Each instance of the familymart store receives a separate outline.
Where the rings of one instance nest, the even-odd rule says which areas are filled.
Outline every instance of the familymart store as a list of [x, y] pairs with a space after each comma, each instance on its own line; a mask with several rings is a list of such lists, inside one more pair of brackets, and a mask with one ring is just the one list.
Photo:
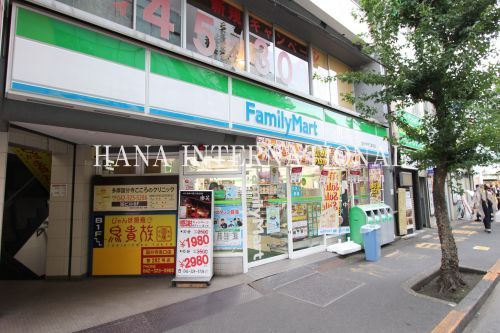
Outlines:
[[[355, 205], [384, 201], [391, 202], [391, 178], [382, 164], [390, 163], [386, 128], [251, 80], [247, 77], [204, 66], [189, 59], [139, 43], [109, 35], [99, 30], [21, 5], [15, 5], [13, 10], [6, 89], [7, 98], [28, 103], [50, 104], [59, 110], [67, 110], [66, 124], [52, 117], [40, 120], [36, 114], [22, 121], [81, 130], [88, 119], [112, 118], [117, 120], [93, 123], [110, 136], [137, 135], [136, 124], [144, 125], [142, 135], [151, 136], [151, 152], [158, 152], [157, 141], [169, 139], [168, 162], [158, 168], [116, 165], [96, 167], [93, 173], [101, 179], [101, 185], [119, 188], [172, 188], [173, 183], [181, 190], [213, 190], [215, 198], [214, 215], [214, 268], [216, 274], [235, 274], [247, 271], [248, 267], [286, 258], [294, 258], [320, 251], [342, 234], [348, 233], [348, 209]], [[261, 148], [249, 153], [240, 149], [236, 155], [231, 152], [198, 155], [185, 152], [182, 144], [199, 147], [218, 144], [212, 138], [222, 133], [234, 148], [240, 141]], [[155, 212], [170, 216], [176, 212], [178, 198], [172, 196], [169, 190], [169, 207], [158, 207]], [[88, 246], [95, 249], [96, 243], [91, 229]], [[147, 130], [165, 125], [165, 134]], [[133, 146], [129, 144], [130, 160], [136, 155]], [[38, 54], [36, 62], [32, 61], [32, 54]], [[88, 47], [97, 42], [101, 47]], [[149, 145], [144, 139], [139, 145]]]

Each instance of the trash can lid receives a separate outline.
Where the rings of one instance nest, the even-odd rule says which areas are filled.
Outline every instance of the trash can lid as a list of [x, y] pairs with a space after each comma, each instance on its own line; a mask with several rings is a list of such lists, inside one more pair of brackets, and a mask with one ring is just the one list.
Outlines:
[[380, 225], [374, 224], [366, 224], [361, 227], [361, 233], [366, 233], [380, 229]]

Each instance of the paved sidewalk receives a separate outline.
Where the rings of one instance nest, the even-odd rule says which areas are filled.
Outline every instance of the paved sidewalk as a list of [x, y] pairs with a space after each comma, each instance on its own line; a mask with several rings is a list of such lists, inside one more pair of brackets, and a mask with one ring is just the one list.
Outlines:
[[500, 286], [497, 284], [494, 291], [489, 297], [487, 301], [483, 305], [478, 312], [475, 317], [467, 327], [464, 332], [467, 333], [496, 333], [500, 331]]
[[251, 282], [272, 275], [276, 274], [317, 261], [334, 257], [328, 253], [319, 253], [310, 256], [294, 260], [285, 260], [251, 269], [249, 273], [236, 276], [223, 277], [219, 276], [214, 278], [210, 287], [198, 289], [176, 288], [171, 288], [171, 277], [121, 277], [115, 278], [107, 277], [68, 281], [62, 280], [0, 281], [0, 332], [14, 333], [19, 332], [53, 333], [60, 332], [72, 332], [103, 324], [144, 312], [200, 297], [204, 295]]
[[[398, 241], [381, 249], [383, 258], [377, 263], [365, 262], [362, 253], [342, 258], [323, 253], [295, 260], [286, 260], [252, 269], [249, 274], [226, 278], [216, 278], [213, 285], [206, 289], [175, 289], [167, 287], [169, 279], [92, 279], [76, 282], [31, 281], [35, 287], [24, 288], [30, 283], [0, 281], [0, 292], [3, 300], [0, 305], [0, 332], [67, 332], [92, 327], [88, 332], [205, 332], [209, 331], [228, 332], [384, 332], [428, 332], [453, 308], [453, 304], [417, 295], [408, 287], [439, 265], [440, 253], [436, 230], [429, 229], [413, 238]], [[492, 234], [485, 234], [480, 223], [460, 222], [454, 226], [462, 266], [484, 270], [492, 266], [500, 256], [500, 223], [494, 223]]]

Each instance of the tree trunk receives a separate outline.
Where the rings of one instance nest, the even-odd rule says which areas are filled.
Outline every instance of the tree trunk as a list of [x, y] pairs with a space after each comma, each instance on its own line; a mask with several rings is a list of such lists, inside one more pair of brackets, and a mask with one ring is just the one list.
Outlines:
[[440, 285], [440, 294], [446, 291], [451, 292], [455, 291], [459, 287], [466, 284], [463, 280], [459, 271], [459, 262], [457, 248], [453, 235], [447, 208], [445, 193], [445, 184], [447, 173], [446, 168], [440, 167], [436, 167], [434, 170], [433, 197], [435, 209], [436, 220], [441, 247], [441, 255], [440, 277], [439, 281]]

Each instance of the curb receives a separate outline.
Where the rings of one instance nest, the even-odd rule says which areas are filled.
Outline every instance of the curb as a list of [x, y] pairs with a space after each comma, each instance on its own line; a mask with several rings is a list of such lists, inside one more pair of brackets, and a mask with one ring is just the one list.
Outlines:
[[430, 333], [461, 333], [469, 323], [494, 289], [500, 277], [500, 260], [497, 261], [487, 272], [482, 279], [456, 307], [456, 308], [449, 312], [443, 319]]

